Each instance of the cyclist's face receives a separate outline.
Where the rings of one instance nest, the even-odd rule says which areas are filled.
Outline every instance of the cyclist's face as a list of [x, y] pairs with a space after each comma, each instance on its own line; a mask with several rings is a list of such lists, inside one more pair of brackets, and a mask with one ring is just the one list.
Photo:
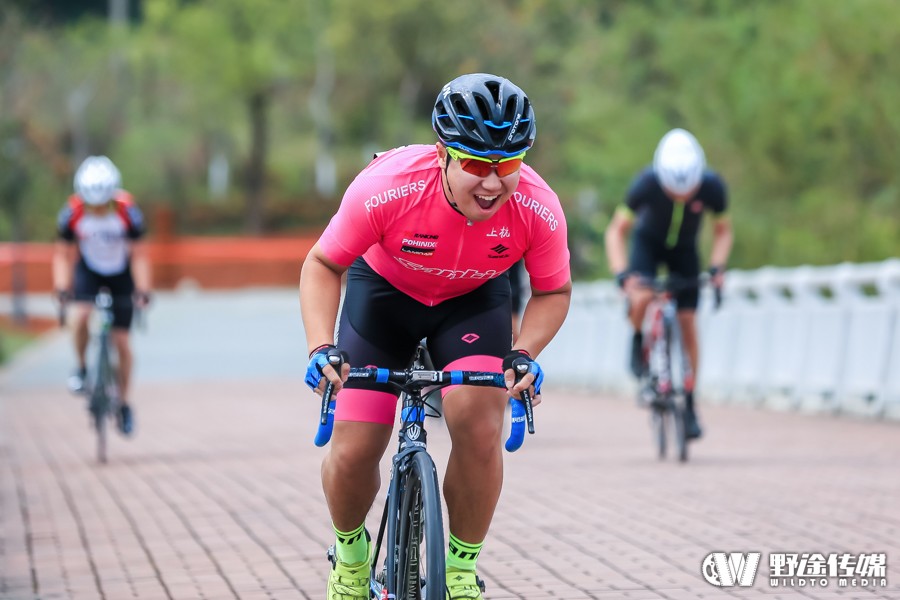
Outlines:
[[498, 177], [496, 168], [483, 178], [462, 170], [460, 161], [451, 159], [442, 143], [436, 144], [439, 162], [445, 175], [443, 183], [446, 194], [464, 216], [473, 221], [485, 221], [494, 216], [509, 199], [518, 186], [520, 175], [520, 170], [503, 177]]
[[699, 184], [687, 193], [681, 194], [677, 194], [671, 191], [666, 188], [662, 188], [666, 194], [673, 202], [680, 203], [685, 203], [694, 198], [699, 190]]
[[84, 204], [85, 211], [92, 214], [102, 214], [106, 212], [110, 209], [112, 205], [111, 201], [98, 205]]

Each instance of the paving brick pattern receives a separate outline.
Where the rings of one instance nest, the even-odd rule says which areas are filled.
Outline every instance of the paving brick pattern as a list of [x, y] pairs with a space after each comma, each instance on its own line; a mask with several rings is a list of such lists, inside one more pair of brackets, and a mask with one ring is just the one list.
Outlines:
[[[537, 409], [537, 432], [518, 453], [507, 456], [506, 488], [479, 566], [491, 599], [560, 599], [900, 598], [900, 431], [896, 425], [840, 419], [781, 414], [734, 407], [704, 406], [708, 437], [694, 446], [691, 463], [661, 462], [653, 457], [646, 415], [628, 401], [547, 387], [545, 404]], [[316, 403], [296, 380], [144, 384], [135, 392], [139, 428], [134, 440], [112, 439], [109, 465], [99, 466], [93, 461], [93, 441], [83, 403], [54, 387], [0, 388], [0, 599], [322, 599], [327, 566], [323, 553], [331, 538], [317, 471], [324, 451], [312, 446]], [[771, 588], [764, 563], [752, 588], [717, 588], [702, 580], [700, 562], [710, 551], [772, 552], [887, 552], [889, 586], [873, 588]], [[442, 421], [432, 421], [430, 445], [441, 471], [449, 442]], [[375, 531], [379, 514], [375, 509], [368, 525]]]
[[[319, 405], [300, 379], [305, 358], [295, 290], [250, 290], [227, 294], [159, 294], [149, 320], [149, 333], [135, 336], [138, 359], [134, 396], [138, 434], [131, 440], [112, 437], [109, 465], [95, 464], [93, 439], [84, 402], [62, 389], [72, 359], [67, 339], [51, 336], [0, 374], [0, 600], [264, 600], [323, 599], [328, 566], [324, 551], [333, 539], [318, 475], [324, 450], [312, 445]], [[689, 465], [654, 458], [647, 414], [631, 400], [564, 389], [559, 373], [550, 373], [543, 404], [536, 409], [537, 431], [519, 452], [506, 456], [506, 484], [479, 566], [489, 600], [598, 599], [900, 599], [900, 424], [772, 412], [745, 407], [702, 405], [707, 436], [693, 447]], [[767, 555], [774, 552], [887, 553], [887, 586], [870, 588], [771, 586]], [[700, 563], [711, 552], [763, 552], [763, 561], [753, 587], [716, 587], [703, 580]], [[429, 422], [429, 443], [440, 473], [445, 464], [449, 441], [441, 420]], [[370, 514], [369, 529], [377, 531], [380, 505]]]

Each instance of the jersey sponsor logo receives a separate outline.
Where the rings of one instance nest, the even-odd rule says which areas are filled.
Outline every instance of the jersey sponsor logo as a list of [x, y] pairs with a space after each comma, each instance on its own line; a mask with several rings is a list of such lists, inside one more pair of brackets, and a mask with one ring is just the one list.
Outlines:
[[551, 231], [555, 231], [559, 225], [559, 221], [555, 214], [550, 209], [533, 198], [526, 196], [520, 192], [516, 191], [513, 195], [516, 202], [524, 208], [531, 210], [542, 220], [547, 223]]
[[457, 279], [493, 279], [499, 275], [498, 270], [489, 269], [485, 271], [481, 271], [474, 269], [459, 270], [436, 267], [428, 267], [413, 262], [407, 259], [400, 257], [394, 257], [402, 266], [408, 269], [454, 280]]
[[435, 234], [412, 232], [406, 231], [401, 242], [401, 251], [424, 256], [430, 256], [434, 254], [437, 246], [437, 240], [439, 236]]
[[424, 191], [425, 187], [425, 180], [418, 180], [397, 187], [382, 191], [372, 196], [363, 203], [367, 212], [396, 200], [407, 197], [416, 192]]
[[468, 344], [471, 344], [480, 339], [480, 336], [474, 333], [467, 333], [461, 337], [461, 340]]
[[508, 251], [511, 249], [502, 244], [498, 244], [490, 248], [490, 251], [495, 254], [488, 254], [488, 258], [495, 259], [505, 258], [509, 257]]

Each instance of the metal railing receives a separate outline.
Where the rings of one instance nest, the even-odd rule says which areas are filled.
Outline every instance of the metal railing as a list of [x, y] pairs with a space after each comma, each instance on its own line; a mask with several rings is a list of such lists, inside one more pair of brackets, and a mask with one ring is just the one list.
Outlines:
[[[726, 276], [725, 297], [721, 310], [714, 312], [710, 289], [705, 289], [698, 314], [701, 359], [698, 377], [698, 396], [705, 401], [750, 403], [777, 409], [850, 414], [900, 420], [900, 258], [876, 263], [787, 268], [768, 267], [752, 271], [729, 271]], [[568, 319], [540, 360], [549, 373], [564, 372], [578, 385], [596, 387], [598, 379], [605, 391], [633, 392], [635, 384], [627, 369], [631, 331], [625, 317], [625, 300], [612, 282], [576, 283]]]

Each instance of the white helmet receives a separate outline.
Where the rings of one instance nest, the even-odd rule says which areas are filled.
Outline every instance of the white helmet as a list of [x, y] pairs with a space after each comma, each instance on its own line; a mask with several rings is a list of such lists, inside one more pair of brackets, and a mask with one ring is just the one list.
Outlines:
[[684, 196], [693, 191], [701, 182], [705, 166], [705, 156], [702, 148], [695, 137], [684, 129], [677, 128], [666, 133], [659, 143], [654, 154], [653, 169], [662, 187], [673, 195]]
[[119, 171], [107, 156], [89, 156], [80, 166], [74, 175], [74, 187], [77, 194], [89, 205], [103, 205], [111, 200], [121, 185], [121, 176]]

